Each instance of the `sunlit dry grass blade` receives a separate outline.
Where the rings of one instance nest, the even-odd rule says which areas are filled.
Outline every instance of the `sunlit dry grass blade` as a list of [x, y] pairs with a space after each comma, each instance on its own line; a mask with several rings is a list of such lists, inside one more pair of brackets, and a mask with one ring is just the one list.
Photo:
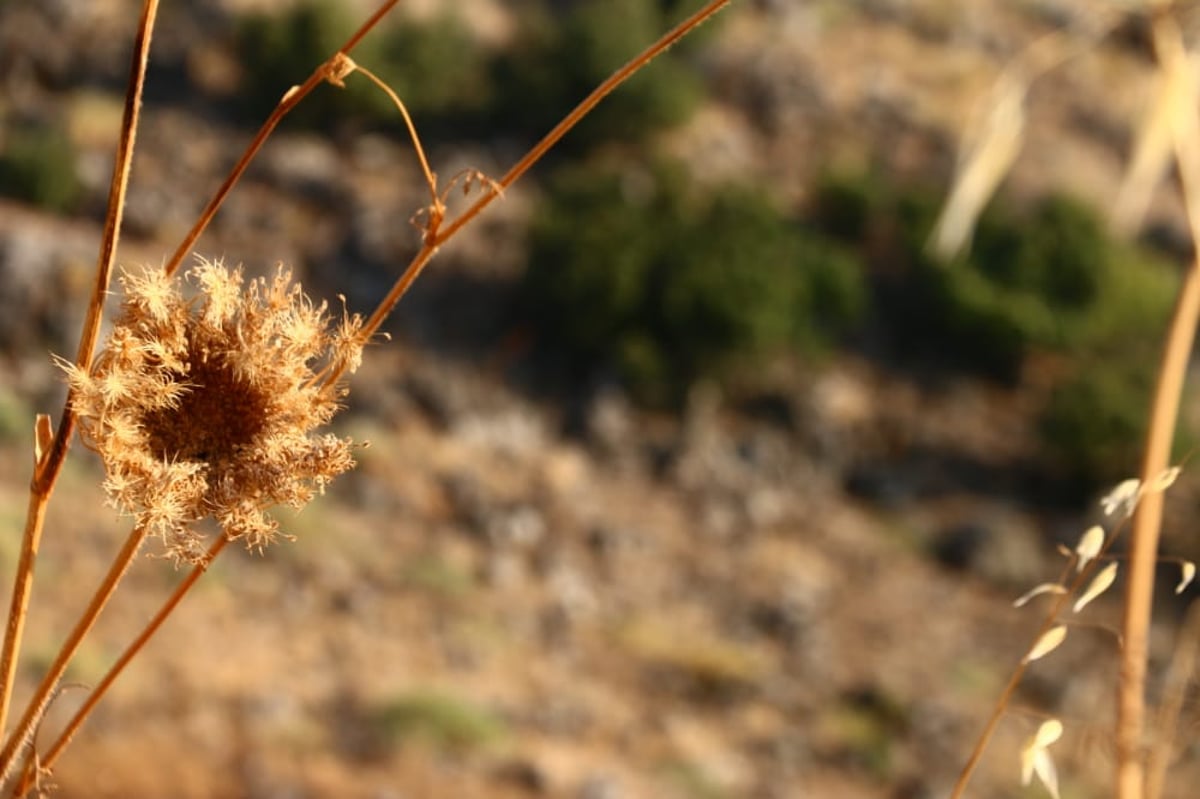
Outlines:
[[1172, 161], [1176, 131], [1182, 133], [1195, 126], [1195, 103], [1196, 91], [1195, 68], [1191, 59], [1177, 48], [1170, 48], [1168, 57], [1160, 65], [1155, 93], [1139, 125], [1132, 156], [1120, 187], [1112, 214], [1114, 227], [1129, 234], [1139, 227], [1146, 213], [1153, 193], [1164, 177]]
[[949, 259], [961, 253], [969, 244], [976, 221], [1015, 161], [1020, 150], [1025, 124], [1025, 104], [1028, 85], [1022, 72], [1010, 68], [998, 80], [984, 105], [986, 110], [981, 119], [969, 125], [964, 136], [956, 176], [948, 198], [932, 232], [930, 244], [933, 251], [942, 258]]

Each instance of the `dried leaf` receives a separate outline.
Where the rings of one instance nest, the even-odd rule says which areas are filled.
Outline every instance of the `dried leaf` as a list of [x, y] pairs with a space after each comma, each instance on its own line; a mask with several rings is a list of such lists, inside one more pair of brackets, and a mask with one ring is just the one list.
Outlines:
[[1187, 560], [1181, 561], [1181, 578], [1175, 589], [1175, 594], [1181, 594], [1190, 584], [1193, 580], [1196, 574], [1196, 563]]
[[1044, 583], [1037, 586], [1026, 593], [1013, 602], [1013, 607], [1018, 608], [1023, 606], [1037, 596], [1048, 593], [1060, 595], [1066, 593], [1066, 588], [1057, 583]]
[[1024, 663], [1029, 663], [1039, 659], [1050, 653], [1060, 645], [1066, 637], [1067, 629], [1063, 624], [1046, 631], [1035, 643], [1023, 660]]
[[1141, 491], [1141, 485], [1140, 480], [1131, 478], [1124, 481], [1113, 488], [1101, 501], [1102, 510], [1106, 516], [1111, 516], [1119, 510], [1122, 516], [1127, 517], [1131, 515], [1136, 507]]
[[1077, 572], [1081, 572], [1086, 565], [1098, 555], [1102, 548], [1105, 540], [1105, 531], [1100, 525], [1093, 525], [1081, 537], [1075, 549], [1078, 560], [1076, 565]]
[[1118, 569], [1118, 563], [1112, 562], [1097, 574], [1086, 589], [1074, 604], [1073, 611], [1077, 613], [1110, 587], [1115, 581]]

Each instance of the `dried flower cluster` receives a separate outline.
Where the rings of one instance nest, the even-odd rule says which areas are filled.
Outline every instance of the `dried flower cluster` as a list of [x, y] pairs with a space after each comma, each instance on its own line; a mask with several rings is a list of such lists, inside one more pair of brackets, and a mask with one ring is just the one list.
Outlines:
[[278, 523], [265, 513], [271, 505], [303, 506], [336, 476], [353, 466], [349, 440], [313, 433], [332, 419], [343, 391], [320, 380], [315, 370], [353, 371], [361, 358], [360, 318], [343, 314], [340, 324], [330, 326], [325, 304], [315, 308], [281, 267], [272, 280], [257, 279], [245, 284], [240, 269], [230, 271], [219, 263], [203, 261], [182, 280], [168, 278], [158, 269], [123, 276], [124, 302], [107, 343], [88, 372], [65, 363], [84, 440], [102, 456], [106, 471], [105, 487], [113, 504], [161, 539], [175, 557], [195, 561], [201, 557], [201, 537], [193, 523], [212, 516], [226, 537], [242, 539], [249, 548], [262, 548], [278, 534]]

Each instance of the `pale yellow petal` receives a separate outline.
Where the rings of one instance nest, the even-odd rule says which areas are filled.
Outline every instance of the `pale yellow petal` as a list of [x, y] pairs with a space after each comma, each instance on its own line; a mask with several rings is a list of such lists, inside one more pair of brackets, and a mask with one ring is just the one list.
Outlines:
[[1063, 725], [1056, 719], [1048, 719], [1040, 725], [1037, 731], [1025, 741], [1020, 750], [1022, 773], [1022, 784], [1028, 785], [1036, 773], [1041, 779], [1044, 766], [1039, 769], [1039, 760], [1043, 759], [1047, 748], [1058, 740], [1063, 732]]
[[1067, 629], [1063, 624], [1049, 630], [1038, 639], [1022, 661], [1028, 663], [1039, 659], [1050, 653], [1060, 645], [1066, 637]]
[[1086, 564], [1095, 558], [1102, 549], [1105, 539], [1105, 531], [1100, 525], [1093, 525], [1081, 537], [1075, 549], [1078, 560], [1076, 566], [1078, 571], [1082, 571]]
[[1066, 593], [1066, 589], [1061, 584], [1055, 583], [1043, 583], [1030, 590], [1013, 602], [1013, 607], [1018, 608], [1023, 606], [1036, 597], [1043, 594], [1056, 594], [1060, 595]]
[[1175, 594], [1181, 594], [1192, 582], [1196, 574], [1196, 563], [1185, 560], [1181, 562], [1181, 578], [1175, 589]]
[[1080, 611], [1110, 587], [1115, 581], [1118, 569], [1118, 564], [1114, 562], [1108, 565], [1095, 576], [1087, 588], [1077, 600], [1072, 608], [1076, 614]]
[[1128, 479], [1115, 486], [1101, 501], [1103, 511], [1106, 516], [1111, 516], [1119, 510], [1123, 516], [1131, 515], [1136, 506], [1141, 490], [1140, 479]]
[[1033, 770], [1054, 799], [1059, 799], [1060, 795], [1059, 790], [1057, 774], [1053, 761], [1046, 749], [1038, 749], [1033, 756]]

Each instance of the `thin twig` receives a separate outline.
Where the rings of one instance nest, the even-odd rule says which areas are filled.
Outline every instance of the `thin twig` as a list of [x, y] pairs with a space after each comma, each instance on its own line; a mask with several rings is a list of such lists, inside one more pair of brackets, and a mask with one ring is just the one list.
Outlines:
[[0, 755], [0, 785], [4, 784], [13, 774], [20, 755], [31, 740], [33, 732], [58, 684], [82, 642], [94, 625], [145, 540], [147, 530], [144, 525], [138, 525], [130, 533], [103, 580], [29, 701], [24, 714], [9, 737]]
[[[1006, 686], [997, 699], [990, 715], [952, 789], [950, 799], [962, 799], [972, 777], [1004, 715], [1029, 665], [1033, 662], [1024, 656], [1014, 670]], [[1115, 532], [1107, 538], [1103, 550], [1085, 568], [1077, 570], [1066, 590], [1056, 596], [1032, 640], [1037, 642], [1055, 625], [1068, 604], [1086, 582], [1090, 581], [1102, 558], [1112, 546], [1117, 536]], [[1065, 565], [1056, 583], [1063, 586], [1077, 560], [1072, 558]]]
[[[131, 64], [120, 135], [111, 181], [105, 224], [92, 292], [76, 358], [76, 364], [84, 370], [90, 365], [98, 338], [104, 304], [114, 264], [122, 221], [151, 40], [159, 0], [146, 0], [140, 17]], [[75, 417], [70, 394], [63, 409], [57, 432], [48, 449], [35, 459], [25, 526], [0, 661], [0, 733], [6, 726], [25, 621], [31, 593], [37, 554], [43, 529], [46, 508], [65, 459], [75, 425]]]
[[400, 0], [386, 0], [380, 7], [346, 42], [329, 60], [317, 67], [304, 83], [287, 91], [264, 123], [200, 215], [196, 222], [164, 266], [165, 273], [169, 275], [177, 271], [246, 169], [283, 118], [320, 84], [327, 81], [337, 84], [340, 80], [342, 61], [362, 39]]
[[[654, 59], [729, 4], [730, 0], [711, 0], [709, 2], [612, 74], [594, 90], [535, 145], [501, 178], [493, 183], [491, 188], [444, 229], [426, 236], [422, 246], [385, 297], [364, 324], [359, 337], [364, 342], [369, 341], [377, 332], [400, 299], [409, 289], [439, 248], [479, 214], [538, 161], [604, 98]], [[325, 385], [332, 385], [341, 378], [344, 366], [331, 370], [324, 378]]]
[[67, 723], [57, 739], [36, 762], [36, 768], [26, 769], [15, 793], [18, 797], [23, 796], [33, 786], [38, 774], [51, 768], [102, 698], [131, 661], [141, 651], [229, 542], [229, 537], [220, 534], [201, 561], [197, 563], [180, 583], [137, 637], [127, 647], [101, 680], [92, 690], [86, 700]]

